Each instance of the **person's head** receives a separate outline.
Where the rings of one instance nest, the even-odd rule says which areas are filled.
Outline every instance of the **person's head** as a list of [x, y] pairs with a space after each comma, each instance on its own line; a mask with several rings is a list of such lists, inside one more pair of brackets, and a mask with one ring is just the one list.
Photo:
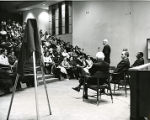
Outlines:
[[67, 57], [64, 57], [63, 61], [67, 61]]
[[83, 62], [85, 60], [85, 56], [82, 55], [80, 58]]
[[49, 52], [52, 53], [53, 53], [53, 48], [49, 48]]
[[63, 52], [66, 53], [67, 53], [66, 49], [65, 48]]
[[96, 55], [96, 59], [99, 60], [104, 60], [104, 56], [105, 57], [103, 52], [98, 52]]
[[103, 45], [107, 45], [108, 43], [108, 39], [104, 39], [103, 41]]
[[70, 61], [74, 60], [73, 56], [72, 55], [69, 59]]
[[8, 52], [7, 49], [2, 49], [2, 54], [6, 56]]
[[11, 55], [15, 55], [15, 52], [13, 51], [10, 52]]
[[125, 51], [127, 55], [127, 57], [129, 57], [129, 53], [127, 48], [123, 48], [122, 52], [123, 51]]
[[143, 57], [143, 52], [138, 52], [136, 56], [138, 60], [139, 59]]
[[122, 59], [124, 59], [128, 58], [129, 54], [129, 52], [127, 51], [122, 51], [121, 56]]
[[86, 58], [88, 60], [90, 60], [90, 55], [87, 55]]
[[50, 55], [49, 51], [46, 51], [45, 54], [46, 58], [47, 57]]

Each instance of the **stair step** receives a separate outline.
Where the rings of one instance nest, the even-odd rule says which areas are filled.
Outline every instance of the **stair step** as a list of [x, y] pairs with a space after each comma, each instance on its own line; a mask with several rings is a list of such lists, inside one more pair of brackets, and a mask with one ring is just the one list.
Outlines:
[[[48, 78], [50, 79], [46, 79], [46, 83], [50, 83], [55, 82], [60, 80], [57, 78]], [[43, 85], [43, 83], [44, 83], [42, 79], [38, 81], [39, 85]]]
[[[59, 81], [59, 79], [54, 77], [54, 75], [48, 74], [46, 74], [45, 77], [46, 83], [50, 83], [54, 82]], [[44, 83], [43, 84], [42, 74], [37, 74], [37, 78], [38, 82], [39, 85], [43, 85]], [[26, 88], [27, 87], [26, 83], [21, 83], [22, 88]], [[4, 94], [0, 89], [0, 96]], [[27, 74], [30, 76], [35, 76], [32, 74]], [[11, 91], [12, 91], [12, 90], [11, 89]]]
[[[54, 78], [54, 75], [48, 74], [46, 74], [45, 77], [45, 79], [52, 78]], [[42, 74], [37, 74], [37, 79], [40, 80], [42, 79]]]

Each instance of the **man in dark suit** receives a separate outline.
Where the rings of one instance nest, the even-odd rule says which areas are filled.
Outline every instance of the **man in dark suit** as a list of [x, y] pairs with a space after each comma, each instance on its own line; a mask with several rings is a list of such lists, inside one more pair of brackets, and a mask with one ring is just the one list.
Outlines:
[[111, 48], [108, 43], [108, 40], [106, 39], [104, 39], [103, 42], [104, 47], [102, 52], [103, 52], [105, 56], [104, 61], [110, 64], [110, 58]]
[[140, 66], [138, 65], [143, 65], [144, 64], [143, 53], [144, 52], [138, 52], [136, 56], [137, 60], [135, 61], [131, 67]]
[[118, 64], [115, 70], [114, 69], [114, 73], [112, 73], [112, 81], [118, 80], [118, 76], [120, 79], [123, 79], [124, 75], [124, 71], [125, 72], [129, 69], [130, 65], [129, 58], [128, 60], [129, 52], [127, 51], [122, 51], [121, 57], [122, 59]]
[[[97, 61], [98, 62], [93, 64], [93, 65], [89, 70], [91, 76], [87, 81], [86, 85], [85, 86], [85, 93], [83, 97], [86, 99], [89, 97], [87, 97], [88, 95], [88, 90], [86, 86], [87, 84], [92, 85], [96, 85], [97, 83], [97, 79], [96, 81], [95, 76], [96, 74], [102, 77], [104, 79], [101, 79], [100, 84], [102, 84], [106, 83], [107, 77], [108, 79], [109, 71], [109, 63], [105, 62], [104, 59], [104, 54], [101, 52], [100, 52], [96, 55]], [[103, 91], [104, 93], [104, 90]]]
[[[93, 75], [97, 73], [102, 75], [103, 76], [108, 75], [109, 71], [109, 64], [108, 63], [104, 61], [104, 56], [103, 52], [100, 52], [96, 54], [97, 62], [93, 64], [91, 68], [89, 69], [89, 73], [87, 73], [84, 71], [82, 71], [86, 74], [93, 76]], [[83, 80], [82, 78], [79, 82], [79, 85], [76, 87], [72, 89], [76, 90], [78, 93], [80, 91], [80, 87], [82, 86], [84, 81]], [[87, 84], [97, 84], [97, 81], [92, 77], [87, 81]], [[84, 98], [87, 99], [87, 89], [86, 87], [85, 92]], [[102, 79], [100, 84], [103, 84], [105, 81], [105, 79]]]

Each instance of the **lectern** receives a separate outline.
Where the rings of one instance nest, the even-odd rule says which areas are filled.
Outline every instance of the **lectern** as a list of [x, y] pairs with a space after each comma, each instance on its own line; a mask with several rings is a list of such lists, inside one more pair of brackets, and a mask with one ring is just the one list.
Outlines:
[[129, 69], [130, 79], [130, 90], [131, 88], [130, 101], [131, 104], [130, 109], [130, 120], [146, 120], [143, 118], [148, 118], [146, 119], [150, 120], [150, 63], [142, 65], [141, 66], [135, 67]]

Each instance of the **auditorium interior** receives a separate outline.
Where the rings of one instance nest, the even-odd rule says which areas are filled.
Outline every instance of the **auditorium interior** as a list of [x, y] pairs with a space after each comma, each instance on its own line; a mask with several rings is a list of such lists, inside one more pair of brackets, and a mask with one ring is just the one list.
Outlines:
[[137, 0], [101, 0], [97, 1], [88, 0], [78, 1], [74, 0], [70, 1], [58, 0], [45, 0], [29, 1], [31, 0], [3, 1], [0, 0], [0, 120], [80, 120], [150, 120], [150, 52], [150, 1]]

